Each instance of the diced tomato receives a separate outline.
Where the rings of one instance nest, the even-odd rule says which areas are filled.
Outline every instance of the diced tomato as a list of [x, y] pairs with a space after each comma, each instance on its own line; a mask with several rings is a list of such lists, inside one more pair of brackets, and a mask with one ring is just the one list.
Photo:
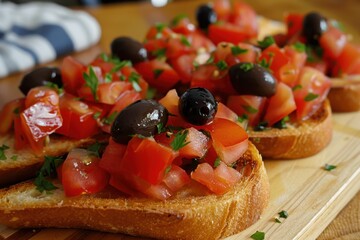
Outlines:
[[121, 94], [133, 88], [129, 82], [121, 81], [115, 81], [117, 82], [103, 83], [98, 86], [98, 94], [99, 100], [97, 100], [101, 103], [109, 104], [111, 105], [115, 103]]
[[203, 133], [196, 129], [192, 127], [186, 129], [187, 131], [187, 135], [185, 141], [189, 143], [183, 147], [179, 149], [179, 154], [184, 157], [187, 158], [202, 158], [205, 154], [208, 148], [208, 144], [209, 140], [207, 136]]
[[220, 161], [220, 163], [214, 170], [214, 172], [216, 179], [232, 187], [233, 186], [240, 180], [241, 176], [241, 174], [235, 169], [226, 165], [225, 163]]
[[296, 50], [293, 46], [287, 46], [284, 48], [284, 52], [289, 59], [288, 63], [284, 65], [278, 70], [277, 75], [280, 81], [286, 84], [291, 87], [294, 87], [296, 83], [299, 76], [301, 70], [305, 65], [307, 57], [307, 54], [303, 51]]
[[179, 190], [183, 187], [190, 182], [190, 178], [186, 171], [181, 168], [180, 167], [175, 165], [171, 165], [170, 171], [165, 174], [163, 181], [168, 188], [173, 192], [177, 192]]
[[298, 120], [305, 120], [309, 118], [313, 114], [317, 111], [321, 104], [325, 99], [330, 88], [331, 84], [330, 80], [322, 73], [314, 68], [308, 67], [304, 67], [301, 73], [297, 84], [293, 92], [296, 104], [296, 111]]
[[161, 100], [160, 98], [159, 103], [163, 105], [168, 111], [170, 113], [167, 124], [169, 125], [176, 126], [181, 126], [185, 127], [190, 125], [180, 116], [178, 108], [179, 98], [179, 97], [175, 89], [171, 89]]
[[184, 15], [179, 15], [172, 20], [171, 25], [171, 29], [175, 32], [181, 34], [187, 35], [194, 32], [196, 29], [195, 25], [189, 20], [189, 18]]
[[174, 69], [179, 75], [181, 79], [180, 81], [183, 83], [188, 83], [191, 81], [192, 75], [193, 72], [195, 68], [194, 66], [194, 62], [196, 58], [196, 54], [185, 54], [173, 59], [171, 59], [171, 64]]
[[86, 71], [86, 67], [71, 56], [67, 56], [69, 57], [65, 57], [62, 63], [61, 68], [62, 81], [64, 86], [65, 91], [74, 95], [76, 95], [78, 90], [81, 86], [85, 84], [85, 81], [83, 77], [83, 73]]
[[263, 115], [266, 102], [266, 98], [257, 96], [247, 95], [234, 95], [228, 97], [226, 104], [229, 108], [235, 112], [238, 116], [242, 117], [246, 117], [250, 126], [254, 126], [258, 124]]
[[339, 56], [336, 61], [336, 64], [333, 69], [332, 74], [334, 76], [343, 76], [356, 74], [360, 74], [360, 46], [355, 45], [351, 43], [347, 43], [344, 47], [343, 50]]
[[167, 42], [166, 53], [166, 57], [170, 59], [179, 57], [180, 56], [184, 54], [188, 54], [194, 51], [191, 46], [190, 42], [186, 36], [182, 35], [176, 35], [176, 37], [170, 37]]
[[247, 29], [243, 29], [239, 27], [234, 24], [226, 22], [222, 22], [224, 23], [211, 24], [208, 29], [208, 36], [211, 41], [216, 45], [222, 42], [229, 42], [235, 44], [249, 40], [252, 36], [253, 38], [253, 33], [251, 33], [247, 32]]
[[74, 148], [76, 149], [71, 150], [63, 164], [62, 169], [62, 182], [64, 190], [66, 196], [77, 196], [83, 194], [89, 194], [99, 192], [107, 186], [109, 177], [107, 173], [103, 169], [99, 167], [99, 159], [90, 152], [85, 149], [78, 149]]
[[132, 103], [136, 101], [141, 99], [141, 97], [139, 93], [132, 90], [128, 90], [119, 95], [114, 105], [110, 111], [108, 115], [109, 116], [110, 116], [116, 112], [116, 113], [120, 113], [123, 109]]
[[25, 108], [28, 108], [36, 103], [41, 102], [47, 103], [51, 105], [56, 106], [59, 104], [59, 96], [56, 91], [48, 87], [42, 86], [40, 87], [36, 87], [31, 89], [28, 93], [25, 100]]
[[171, 89], [180, 79], [180, 77], [174, 69], [170, 65], [165, 62], [161, 61], [157, 59], [153, 59], [153, 60], [141, 62], [135, 65], [135, 69], [140, 73], [149, 84], [154, 87], [159, 91], [164, 93]]
[[211, 124], [204, 126], [204, 128], [210, 132], [211, 138], [213, 142], [213, 146], [221, 160], [227, 164], [231, 164], [240, 158], [246, 150], [248, 146], [248, 136], [245, 130], [241, 126], [236, 123], [226, 119], [219, 118], [215, 118]]
[[225, 21], [226, 21], [229, 19], [231, 11], [231, 4], [229, 0], [214, 0], [213, 3], [213, 8], [217, 15], [218, 20]]
[[215, 118], [222, 118], [227, 119], [234, 122], [237, 122], [238, 118], [238, 115], [232, 110], [227, 106], [220, 102], [218, 104], [218, 108], [217, 112], [215, 116]]
[[135, 68], [129, 66], [125, 66], [121, 68], [121, 73], [126, 77], [125, 81], [129, 82], [132, 84], [133, 88], [133, 90], [139, 93], [141, 97], [141, 98], [145, 98], [147, 93], [148, 88], [148, 84], [143, 78], [141, 75], [139, 75]]
[[[21, 119], [19, 115], [18, 115], [14, 117], [14, 136], [15, 140], [14, 145], [15, 149], [18, 150], [25, 149], [23, 148], [29, 147], [29, 141], [28, 141], [24, 131], [22, 130], [22, 126]], [[34, 141], [32, 141], [32, 146], [35, 148], [38, 155], [41, 155], [43, 147], [44, 142], [40, 142], [40, 145], [38, 144]]]
[[109, 143], [105, 149], [100, 161], [99, 166], [105, 170], [109, 173], [116, 174], [116, 169], [119, 169], [119, 165], [125, 153], [127, 146], [127, 145], [116, 143], [110, 136]]
[[60, 128], [56, 130], [57, 133], [71, 138], [78, 139], [82, 139], [94, 136], [95, 135], [100, 132], [97, 119], [100, 119], [103, 115], [103, 111], [102, 109], [88, 104], [75, 98], [75, 97], [69, 94], [64, 94], [60, 99], [60, 109], [61, 115], [63, 119], [63, 124]]
[[276, 94], [271, 97], [270, 97], [268, 105], [265, 114], [264, 119], [268, 124], [268, 126], [271, 126], [282, 119], [287, 116], [291, 113], [296, 109], [296, 106], [292, 90], [290, 87], [285, 84], [280, 82], [278, 84], [276, 88]]
[[158, 39], [165, 38], [165, 39], [169, 37], [174, 33], [170, 28], [163, 24], [159, 23], [151, 27], [150, 28], [146, 34], [146, 38], [147, 40], [154, 39]]
[[321, 35], [319, 39], [319, 43], [322, 48], [324, 52], [325, 57], [328, 57], [332, 59], [336, 59], [340, 55], [344, 48], [347, 42], [347, 40], [346, 35], [337, 28], [333, 27], [331, 27]]
[[191, 48], [198, 53], [201, 51], [209, 51], [209, 52], [215, 49], [215, 45], [214, 44], [211, 40], [207, 38], [205, 34], [204, 34], [198, 30], [188, 35], [187, 36], [191, 44]]
[[276, 44], [272, 44], [264, 50], [261, 54], [259, 58], [259, 62], [265, 61], [269, 65], [269, 69], [273, 72], [273, 75], [277, 78], [275, 79], [280, 79], [279, 72], [280, 68], [289, 63], [290, 59], [289, 58]]
[[238, 0], [233, 2], [232, 10], [232, 14], [230, 16], [229, 22], [233, 23], [240, 28], [246, 33], [248, 39], [257, 37], [258, 29], [257, 15], [253, 8], [249, 5], [242, 1]]
[[169, 167], [176, 156], [176, 153], [171, 149], [162, 145], [158, 144], [154, 139], [149, 138], [141, 139], [134, 136], [129, 142], [126, 152], [119, 165], [119, 172], [126, 172], [131, 175], [137, 176], [150, 184], [159, 184], [164, 176], [165, 171], [167, 167]]
[[4, 134], [10, 131], [12, 128], [14, 122], [14, 118], [19, 115], [21, 111], [23, 108], [24, 103], [24, 99], [16, 99], [14, 100], [9, 102], [5, 104], [0, 112], [0, 134]]
[[302, 14], [290, 13], [285, 16], [285, 23], [287, 27], [287, 35], [289, 39], [291, 37], [302, 32], [303, 21], [304, 15]]
[[217, 62], [221, 60], [225, 60], [228, 65], [230, 66], [240, 62], [255, 62], [257, 59], [260, 52], [260, 49], [252, 45], [245, 43], [239, 43], [235, 45], [230, 43], [222, 42], [217, 45], [216, 51], [215, 49], [214, 54], [214, 61]]

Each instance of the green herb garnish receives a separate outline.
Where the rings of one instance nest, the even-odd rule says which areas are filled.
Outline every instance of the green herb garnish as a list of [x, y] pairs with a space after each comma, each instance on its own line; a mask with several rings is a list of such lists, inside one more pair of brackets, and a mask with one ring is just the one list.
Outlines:
[[244, 49], [238, 46], [232, 46], [231, 49], [232, 55], [236, 56], [244, 53], [248, 52], [248, 49]]
[[214, 62], [214, 57], [212, 56], [210, 56], [208, 60], [207, 59], [206, 64], [210, 64]]
[[157, 58], [162, 58], [166, 56], [166, 48], [162, 48], [152, 51], [152, 55], [156, 57]]
[[47, 176], [48, 177], [56, 176], [56, 170], [59, 165], [61, 165], [64, 160], [62, 157], [55, 157], [45, 156], [43, 165], [38, 173], [36, 178], [34, 182], [37, 188], [36, 189], [41, 192], [45, 191], [49, 191], [57, 189], [57, 187], [47, 180]]
[[260, 48], [264, 49], [270, 46], [275, 43], [275, 41], [273, 37], [269, 36], [265, 37], [262, 41], [258, 41], [258, 44]]
[[217, 157], [214, 162], [214, 168], [218, 167], [220, 165], [221, 161], [222, 160], [218, 157]]
[[189, 17], [185, 14], [180, 14], [178, 15], [172, 20], [170, 24], [172, 25], [170, 26], [177, 26], [182, 19], [188, 18]]
[[101, 112], [97, 112], [93, 114], [93, 119], [95, 119], [95, 120], [99, 118], [101, 114]]
[[64, 89], [59, 87], [56, 83], [46, 81], [45, 86], [50, 88], [54, 90], [60, 95], [64, 93]]
[[255, 131], [264, 131], [268, 125], [268, 122], [264, 121], [261, 122], [256, 126], [254, 128]]
[[181, 34], [180, 39], [181, 43], [185, 46], [190, 47], [191, 45], [189, 41], [186, 36], [182, 35]]
[[283, 210], [278, 213], [280, 218], [284, 218], [285, 219], [289, 216], [287, 211]]
[[274, 219], [276, 223], [282, 223], [278, 217], [275, 217]]
[[253, 69], [254, 65], [253, 63], [244, 63], [240, 65], [240, 69], [241, 69], [246, 72], [251, 71], [249, 70]]
[[226, 70], [228, 67], [227, 63], [223, 60], [221, 60], [217, 63], [216, 64], [217, 68], [221, 71]]
[[150, 87], [149, 86], [146, 93], [146, 97], [144, 98], [149, 99], [153, 99], [156, 95], [156, 90], [157, 92], [156, 88]]
[[164, 70], [162, 69], [154, 69], [153, 72], [155, 78], [157, 78], [162, 74]]
[[302, 85], [298, 84], [299, 85], [295, 85], [292, 89], [292, 91], [296, 91], [297, 90], [302, 89]]
[[163, 123], [160, 123], [156, 125], [157, 129], [157, 131], [159, 134], [167, 131], [167, 129]]
[[264, 68], [269, 69], [270, 67], [270, 62], [268, 62], [264, 57], [259, 63], [259, 65], [263, 67]]
[[91, 92], [96, 102], [97, 101], [98, 101], [97, 91], [98, 87], [98, 79], [96, 75], [92, 66], [90, 66], [89, 69], [89, 73], [88, 75], [85, 71], [83, 74], [84, 79], [86, 83], [86, 87], [87, 85], [91, 90]]
[[115, 111], [113, 113], [103, 119], [103, 123], [107, 125], [111, 125], [115, 119], [118, 113], [119, 112]]
[[18, 107], [14, 109], [13, 112], [15, 115], [19, 115], [20, 113], [20, 108]]
[[186, 130], [182, 131], [179, 131], [179, 132], [175, 134], [175, 138], [173, 140], [170, 145], [171, 146], [173, 150], [177, 151], [182, 148], [186, 146], [186, 145], [190, 143], [191, 142], [186, 142], [186, 138], [188, 134], [188, 131]]
[[258, 109], [255, 108], [249, 105], [242, 105], [242, 107], [245, 111], [249, 113], [254, 114], [258, 112]]
[[91, 154], [97, 157], [98, 158], [102, 157], [101, 156], [101, 154], [100, 154], [103, 150], [105, 146], [105, 144], [103, 143], [97, 142], [87, 147], [87, 149], [90, 153]]
[[265, 233], [263, 232], [257, 231], [249, 237], [253, 238], [251, 239], [258, 240], [264, 240], [265, 238]]
[[248, 120], [248, 115], [244, 114], [242, 116], [238, 116], [237, 121], [241, 123], [242, 123], [246, 120]]
[[289, 116], [287, 116], [285, 117], [279, 121], [274, 124], [274, 127], [280, 129], [285, 129], [287, 128], [287, 124], [286, 124], [289, 120], [290, 119]]
[[14, 155], [10, 158], [15, 161], [18, 159], [18, 155]]
[[335, 170], [334, 169], [338, 166], [327, 164], [325, 164], [324, 169], [324, 170], [329, 171]]
[[318, 97], [320, 96], [318, 94], [310, 93], [306, 95], [304, 99], [306, 102], [312, 101], [313, 100], [317, 98]]
[[300, 42], [297, 42], [292, 45], [294, 49], [298, 52], [306, 52], [306, 45]]
[[130, 76], [128, 78], [129, 81], [132, 85], [133, 89], [137, 92], [141, 92], [142, 89], [141, 88], [139, 84], [139, 78], [141, 77], [138, 73], [134, 72], [131, 72]]
[[165, 170], [165, 175], [168, 174], [171, 170], [172, 166], [170, 164]]
[[4, 144], [0, 147], [0, 160], [6, 160], [7, 158], [5, 154], [5, 150], [9, 149], [9, 146], [8, 146]]

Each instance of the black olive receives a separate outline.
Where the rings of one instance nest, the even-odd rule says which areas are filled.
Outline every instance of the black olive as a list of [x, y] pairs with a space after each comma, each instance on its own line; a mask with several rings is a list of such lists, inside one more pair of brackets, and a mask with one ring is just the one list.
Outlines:
[[34, 70], [26, 74], [23, 78], [20, 84], [19, 88], [24, 95], [28, 95], [27, 94], [32, 88], [40, 86], [45, 86], [49, 84], [50, 83], [56, 84], [59, 88], [63, 86], [60, 69], [55, 67], [42, 67]]
[[139, 100], [124, 108], [118, 115], [115, 119], [112, 126], [111, 131], [111, 135], [114, 140], [119, 143], [126, 144], [130, 140], [132, 135], [140, 135], [145, 137], [149, 137], [154, 135], [157, 133], [159, 124], [165, 126], [167, 122], [168, 117], [168, 113], [165, 107], [160, 104], [154, 100]]
[[311, 13], [306, 14], [303, 21], [303, 31], [302, 33], [308, 43], [312, 45], [318, 45], [318, 40], [322, 34], [326, 31], [328, 27], [326, 19], [321, 15], [319, 13], [313, 12], [309, 12]]
[[204, 125], [212, 121], [217, 111], [217, 103], [214, 97], [207, 89], [203, 88], [190, 88], [180, 97], [179, 102], [179, 112], [184, 119], [188, 122], [192, 124], [200, 126], [200, 125]]
[[240, 63], [234, 65], [230, 67], [229, 71], [229, 75], [232, 85], [237, 92], [241, 95], [253, 95], [260, 96], [269, 97], [275, 94], [276, 88], [276, 81], [274, 77], [263, 67], [257, 64], [244, 62]]
[[217, 15], [216, 13], [210, 5], [205, 4], [199, 6], [196, 13], [196, 18], [200, 29], [207, 29], [209, 25], [216, 22], [217, 20]]
[[128, 60], [135, 64], [136, 63], [144, 61], [147, 59], [147, 51], [144, 47], [143, 44], [129, 37], [118, 37], [113, 40], [111, 44], [111, 52], [113, 56], [117, 57], [122, 60]]

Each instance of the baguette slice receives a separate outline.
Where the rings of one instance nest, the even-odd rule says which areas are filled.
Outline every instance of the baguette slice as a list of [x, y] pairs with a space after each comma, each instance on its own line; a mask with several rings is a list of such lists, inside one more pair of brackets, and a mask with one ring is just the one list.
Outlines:
[[57, 135], [52, 135], [51, 138], [50, 143], [45, 147], [43, 156], [37, 156], [32, 153], [30, 149], [26, 149], [17, 151], [13, 148], [14, 144], [14, 134], [8, 134], [6, 135], [0, 135], [0, 146], [5, 145], [10, 148], [4, 151], [6, 158], [5, 160], [0, 160], [0, 187], [2, 187], [25, 180], [33, 178], [42, 165], [44, 160], [44, 156], [60, 156], [67, 153], [72, 149], [76, 147], [85, 147], [92, 144], [96, 142], [96, 140], [91, 138], [76, 140], [71, 139]]
[[262, 159], [256, 148], [250, 143], [249, 148], [240, 160], [238, 167], [243, 176], [240, 182], [229, 192], [223, 195], [205, 194], [197, 189], [202, 188], [194, 182], [182, 190], [170, 199], [165, 201], [153, 200], [146, 198], [133, 198], [125, 197], [110, 189], [96, 195], [83, 195], [79, 197], [69, 198], [65, 197], [60, 185], [52, 194], [39, 193], [31, 182], [20, 183], [9, 188], [0, 190], [0, 223], [13, 228], [37, 228], [46, 227], [90, 229], [109, 232], [164, 239], [217, 239], [235, 234], [248, 227], [257, 221], [267, 205], [269, 197], [269, 183]]
[[333, 86], [329, 92], [328, 97], [333, 112], [352, 112], [360, 110], [360, 75], [357, 75], [355, 81], [349, 80], [345, 80], [341, 81], [336, 79], [336, 84], [333, 84]]
[[328, 100], [324, 101], [322, 106], [312, 117], [305, 121], [288, 124], [288, 128], [282, 129], [273, 128], [262, 131], [250, 131], [249, 133], [250, 139], [255, 145], [264, 159], [295, 159], [309, 157], [319, 152], [323, 149], [330, 143], [332, 136], [332, 121], [331, 117], [332, 115], [330, 105]]

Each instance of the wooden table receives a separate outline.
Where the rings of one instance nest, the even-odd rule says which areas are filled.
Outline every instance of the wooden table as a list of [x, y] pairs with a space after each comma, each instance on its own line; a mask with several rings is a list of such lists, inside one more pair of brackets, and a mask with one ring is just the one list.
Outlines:
[[[196, 1], [175, 1], [164, 8], [154, 8], [148, 3], [118, 4], [102, 6], [103, 7], [84, 9], [98, 19], [103, 31], [101, 40], [99, 44], [83, 52], [75, 54], [75, 57], [84, 62], [88, 62], [101, 52], [109, 52], [109, 46], [111, 41], [116, 37], [121, 35], [130, 36], [139, 40], [143, 39], [145, 32], [149, 26], [156, 22], [166, 22], [174, 16], [180, 13], [185, 13], [193, 19], [195, 9], [200, 3], [205, 2], [200, 0]], [[311, 10], [315, 10], [321, 12], [325, 15], [340, 20], [346, 26], [346, 30], [352, 33], [354, 41], [360, 42], [360, 33], [359, 29], [360, 23], [360, 2], [357, 0], [334, 0], [330, 1], [326, 0], [305, 0], [301, 1], [277, 0], [267, 1], [255, 0], [249, 1], [259, 14], [271, 18], [281, 20], [285, 12], [307, 12]], [[333, 208], [319, 224], [318, 229], [315, 233], [308, 235], [314, 238], [321, 234], [318, 238], [322, 240], [333, 239], [360, 239], [360, 193], [355, 194], [359, 189], [359, 184], [352, 183], [352, 193], [347, 193], [338, 207], [334, 206]], [[15, 98], [21, 96], [20, 92], [16, 89], [22, 74], [16, 74], [0, 80], [0, 107], [7, 101]], [[48, 64], [58, 64], [60, 60]], [[274, 163], [266, 163], [270, 167]], [[357, 174], [353, 177], [359, 179]], [[346, 205], [345, 209], [339, 210]], [[331, 224], [325, 229], [326, 225]], [[354, 115], [356, 118], [360, 115]], [[40, 237], [36, 239], [45, 239]], [[336, 216], [339, 211], [341, 212]]]

